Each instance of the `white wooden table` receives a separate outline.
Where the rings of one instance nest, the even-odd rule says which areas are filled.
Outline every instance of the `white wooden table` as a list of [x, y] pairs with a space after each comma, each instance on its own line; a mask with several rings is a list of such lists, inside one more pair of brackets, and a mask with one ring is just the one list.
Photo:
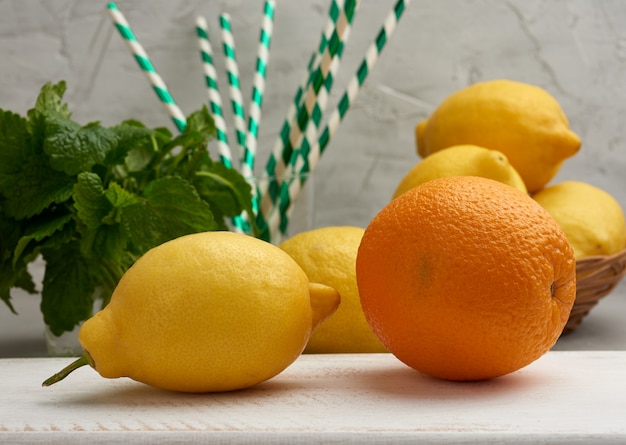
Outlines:
[[526, 368], [504, 377], [485, 382], [457, 383], [429, 378], [405, 366], [390, 354], [304, 355], [280, 375], [255, 387], [236, 392], [198, 395], [161, 391], [127, 379], [105, 380], [90, 368], [82, 368], [52, 387], [41, 388], [41, 381], [68, 363], [68, 359], [38, 358], [0, 359], [2, 394], [0, 401], [0, 444], [38, 443], [45, 444], [221, 443], [277, 444], [322, 443], [564, 443], [570, 444], [626, 443], [626, 351], [552, 351]]

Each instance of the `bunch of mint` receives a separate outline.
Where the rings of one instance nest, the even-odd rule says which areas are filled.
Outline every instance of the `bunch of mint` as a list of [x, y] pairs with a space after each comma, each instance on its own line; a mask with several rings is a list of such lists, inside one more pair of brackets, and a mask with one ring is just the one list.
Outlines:
[[73, 121], [67, 105], [62, 101], [66, 86], [64, 82], [43, 85], [34, 107], [24, 116], [0, 109], [0, 297], [14, 313], [10, 289], [21, 288], [32, 293], [36, 287], [26, 266], [41, 255], [46, 265], [42, 288], [41, 310], [46, 324], [56, 336], [69, 331], [92, 314], [95, 290], [99, 289], [106, 303], [122, 275], [138, 257], [153, 247], [169, 240], [189, 233], [227, 229], [227, 220], [246, 211], [251, 216], [250, 186], [237, 171], [211, 159], [206, 146], [216, 133], [213, 121], [206, 107], [189, 115], [185, 132], [175, 136], [166, 128], [149, 129], [134, 119], [109, 128], [93, 122], [83, 126]]

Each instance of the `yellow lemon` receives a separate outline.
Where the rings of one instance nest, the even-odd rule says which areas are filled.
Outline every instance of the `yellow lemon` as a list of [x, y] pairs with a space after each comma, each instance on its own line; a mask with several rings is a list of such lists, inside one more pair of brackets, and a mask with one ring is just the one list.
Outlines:
[[393, 198], [425, 182], [442, 177], [457, 176], [479, 176], [495, 180], [512, 186], [526, 193], [526, 187], [518, 172], [511, 166], [506, 156], [499, 151], [473, 145], [459, 145], [444, 149], [433, 154], [422, 160], [411, 169], [402, 180], [393, 194]]
[[554, 217], [563, 229], [574, 250], [576, 259], [599, 255], [611, 255], [626, 248], [626, 224], [623, 210], [618, 202], [607, 192], [597, 187], [587, 183], [578, 181], [565, 181], [546, 188], [534, 195], [534, 199]]
[[341, 353], [386, 352], [385, 348], [371, 330], [362, 311], [356, 279], [356, 255], [365, 229], [348, 226], [334, 226], [315, 229], [297, 234], [282, 243], [279, 247], [289, 254], [305, 271], [309, 280], [327, 285], [337, 290], [341, 296], [341, 304], [336, 313], [321, 324], [311, 336], [304, 353]]
[[[310, 284], [305, 273], [291, 257], [277, 247], [253, 237], [229, 232], [209, 232], [189, 235], [172, 240], [147, 252], [124, 274], [106, 307], [84, 323], [79, 332], [79, 340], [86, 352], [81, 364], [89, 363], [104, 377], [112, 378], [125, 376], [158, 388], [188, 392], [224, 391], [245, 388], [273, 377], [290, 365], [302, 352], [314, 327], [337, 308], [340, 296], [334, 289], [318, 284]], [[68, 374], [63, 371], [43, 384], [51, 384]]]
[[427, 119], [418, 123], [415, 129], [417, 149], [420, 156], [425, 157], [446, 147], [463, 144], [473, 144], [503, 152], [521, 176], [530, 193], [540, 190], [555, 176], [564, 160], [574, 155], [580, 149], [581, 141], [577, 134], [570, 130], [568, 120], [558, 101], [542, 88], [524, 83], [508, 80], [493, 80], [474, 84], [447, 97]]

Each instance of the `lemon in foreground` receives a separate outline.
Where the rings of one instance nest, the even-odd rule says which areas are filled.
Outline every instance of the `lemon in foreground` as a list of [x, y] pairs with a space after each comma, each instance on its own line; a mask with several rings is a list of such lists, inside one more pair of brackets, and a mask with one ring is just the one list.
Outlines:
[[526, 187], [518, 172], [513, 168], [504, 154], [499, 151], [473, 145], [459, 145], [446, 148], [427, 157], [414, 166], [401, 181], [393, 195], [393, 199], [408, 190], [430, 180], [442, 177], [457, 176], [477, 176], [492, 179], [512, 186], [526, 193]]
[[341, 296], [341, 305], [335, 314], [323, 322], [312, 335], [304, 352], [309, 353], [347, 353], [386, 352], [385, 348], [374, 334], [366, 321], [361, 307], [356, 279], [356, 255], [364, 232], [363, 228], [348, 226], [331, 226], [303, 232], [295, 235], [282, 243], [279, 247], [289, 254], [307, 274], [309, 280], [329, 286], [337, 290]]
[[245, 388], [273, 377], [290, 365], [302, 352], [314, 327], [334, 311], [339, 303], [339, 296], [335, 290], [326, 286], [310, 283], [306, 275], [292, 258], [276, 246], [249, 236], [227, 232], [208, 232], [184, 236], [165, 243], [147, 252], [124, 274], [106, 307], [84, 323], [79, 332], [79, 339], [86, 355], [43, 383], [47, 386], [59, 380], [80, 365], [89, 364], [104, 377], [112, 378], [125, 376], [158, 388], [188, 392], [224, 391]]
[[540, 190], [555, 176], [565, 159], [577, 153], [581, 144], [580, 137], [570, 129], [568, 120], [557, 100], [542, 88], [521, 82], [503, 79], [477, 83], [456, 92], [447, 97], [427, 119], [418, 123], [415, 129], [418, 153], [423, 157], [450, 146], [462, 144], [473, 144], [503, 152], [521, 176], [530, 193]]
[[534, 195], [534, 199], [554, 217], [563, 229], [574, 250], [577, 259], [598, 255], [612, 255], [626, 248], [626, 224], [623, 210], [617, 200], [607, 192], [593, 185], [579, 181], [565, 181], [546, 188]]

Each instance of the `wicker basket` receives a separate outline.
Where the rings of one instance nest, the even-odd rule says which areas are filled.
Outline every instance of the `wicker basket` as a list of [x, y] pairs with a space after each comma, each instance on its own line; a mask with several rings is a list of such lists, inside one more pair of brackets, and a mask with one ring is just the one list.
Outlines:
[[568, 321], [564, 329], [563, 334], [569, 333], [577, 329], [581, 325], [582, 320], [597, 303], [602, 298], [607, 295], [618, 285], [620, 281], [626, 274], [626, 249], [618, 253], [610, 256], [597, 256], [585, 258], [577, 261], [576, 267], [577, 275], [577, 293], [575, 302]]

